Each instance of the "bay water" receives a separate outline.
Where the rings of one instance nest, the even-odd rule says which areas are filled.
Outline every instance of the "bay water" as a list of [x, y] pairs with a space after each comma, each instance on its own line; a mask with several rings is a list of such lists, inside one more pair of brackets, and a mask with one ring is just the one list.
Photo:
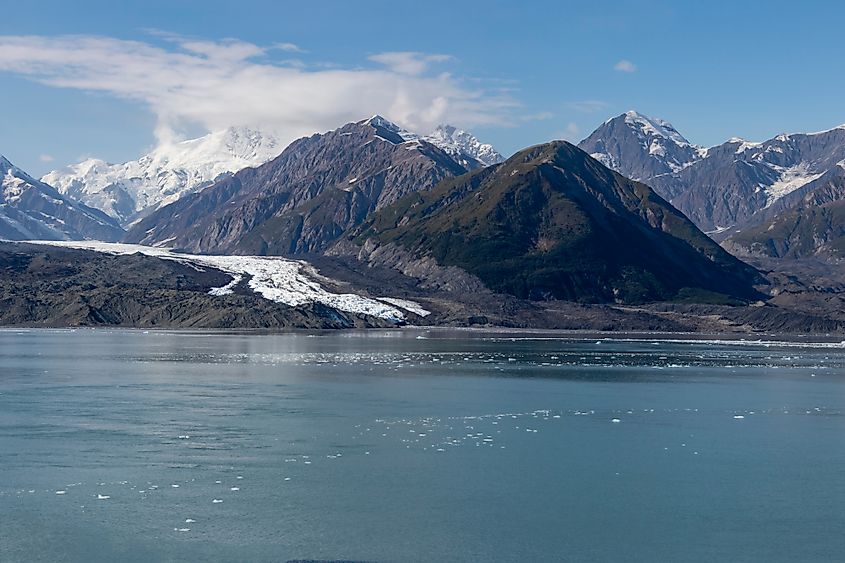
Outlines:
[[6, 330], [0, 331], [0, 561], [278, 561], [301, 560], [396, 561], [834, 561], [845, 558], [845, 350], [842, 343], [624, 337], [478, 331], [410, 330], [277, 334], [111, 330]]

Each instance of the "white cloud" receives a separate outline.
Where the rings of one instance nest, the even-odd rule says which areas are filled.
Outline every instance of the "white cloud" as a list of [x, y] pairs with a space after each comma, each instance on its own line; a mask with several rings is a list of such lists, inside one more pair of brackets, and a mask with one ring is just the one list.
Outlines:
[[431, 55], [417, 52], [385, 52], [368, 57], [369, 60], [382, 64], [393, 72], [414, 76], [422, 75], [429, 68], [432, 63], [438, 63], [447, 61], [452, 59], [450, 55], [436, 54]]
[[610, 104], [606, 102], [598, 100], [583, 100], [579, 101], [566, 102], [565, 106], [570, 109], [584, 113], [593, 113], [604, 110], [610, 106]]
[[289, 43], [285, 42], [286, 43], [277, 43], [272, 46], [275, 49], [279, 49], [288, 52], [297, 52], [299, 53], [306, 52], [297, 45], [293, 43]]
[[636, 71], [637, 69], [636, 65], [632, 62], [623, 58], [622, 60], [618, 61], [614, 66], [614, 70], [621, 72], [632, 73]]
[[579, 126], [574, 122], [569, 122], [564, 132], [564, 139], [572, 142], [576, 142], [579, 140], [580, 130]]
[[293, 45], [265, 48], [239, 40], [203, 41], [159, 34], [161, 45], [98, 36], [0, 36], [0, 70], [24, 76], [47, 86], [93, 91], [143, 103], [157, 118], [156, 135], [161, 143], [179, 138], [180, 132], [197, 126], [213, 131], [237, 124], [274, 130], [284, 142], [379, 113], [412, 130], [426, 132], [443, 121], [466, 127], [511, 122], [511, 113], [518, 105], [510, 95], [485, 90], [446, 73], [428, 73], [432, 66], [450, 59], [448, 55], [428, 55], [414, 52], [380, 53], [369, 58], [376, 66], [348, 68], [303, 67], [290, 61], [272, 61], [270, 53], [275, 47], [294, 52]]
[[52, 155], [46, 154], [42, 154], [38, 157], [40, 162], [48, 163], [54, 161], [54, 157]]

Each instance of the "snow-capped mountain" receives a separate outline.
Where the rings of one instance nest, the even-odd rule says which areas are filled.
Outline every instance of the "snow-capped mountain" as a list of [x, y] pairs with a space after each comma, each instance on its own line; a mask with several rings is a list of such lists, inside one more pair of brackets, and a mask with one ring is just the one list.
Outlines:
[[[168, 246], [203, 253], [277, 254], [289, 255], [319, 252], [331, 245], [348, 229], [359, 224], [373, 211], [388, 206], [407, 194], [429, 190], [442, 180], [466, 174], [469, 168], [441, 148], [379, 116], [347, 124], [335, 130], [295, 140], [276, 158], [260, 166], [240, 171], [230, 178], [224, 178], [201, 191], [187, 195], [170, 205], [159, 208], [135, 223], [127, 234], [126, 242]], [[476, 169], [482, 165], [472, 157], [464, 156]]]
[[483, 143], [469, 132], [447, 124], [438, 125], [431, 134], [421, 135], [407, 130], [379, 115], [375, 115], [363, 122], [398, 135], [405, 142], [418, 141], [425, 141], [441, 149], [463, 166], [470, 170], [480, 167], [484, 167], [503, 162], [504, 158], [491, 144]]
[[841, 264], [845, 258], [845, 159], [817, 178], [778, 200], [775, 204], [755, 214], [742, 229], [732, 229], [724, 234], [729, 236], [723, 243], [726, 248], [740, 256], [762, 256], [782, 258], [806, 258], [811, 257]]
[[276, 137], [268, 133], [242, 127], [233, 127], [225, 130], [210, 133], [200, 138], [160, 146], [137, 160], [119, 164], [110, 164], [98, 159], [90, 159], [47, 174], [41, 180], [56, 187], [60, 192], [101, 210], [125, 224], [132, 222], [138, 214], [172, 202], [184, 195], [202, 188], [224, 175], [233, 173], [244, 168], [260, 165], [278, 155], [283, 148]]
[[[733, 139], [721, 145], [708, 149], [705, 158], [676, 174], [672, 180], [686, 189], [671, 201], [677, 207], [686, 214], [705, 231], [720, 232], [740, 228], [755, 221], [754, 216], [773, 206], [784, 207], [784, 203], [794, 204], [814, 187], [819, 179], [845, 158], [845, 126], [816, 133], [782, 134], [764, 142], [754, 143], [739, 139]], [[657, 185], [661, 185], [661, 178], [651, 180]]]
[[670, 123], [634, 112], [628, 112], [606, 122], [578, 146], [608, 166], [629, 177], [645, 182], [690, 218], [702, 229], [713, 234], [747, 225], [754, 215], [775, 205], [783, 209], [786, 203], [796, 202], [815, 185], [816, 181], [845, 158], [845, 126], [810, 134], [783, 134], [763, 142], [751, 142], [735, 137], [720, 145], [706, 149], [690, 144]]
[[[675, 174], [702, 158], [704, 150], [688, 141], [667, 121], [646, 116], [635, 111], [629, 111], [605, 122], [588, 137], [579, 143], [579, 147], [610, 168], [630, 178], [640, 181], [648, 181], [658, 176]], [[675, 194], [663, 192], [663, 196]]]
[[88, 207], [63, 196], [51, 186], [35, 179], [14, 165], [0, 154], [0, 238], [15, 240], [42, 239], [51, 240], [73, 240], [94, 239], [110, 241], [118, 240], [124, 233], [113, 219], [97, 210]]
[[483, 143], [471, 134], [461, 129], [456, 128], [450, 125], [441, 124], [430, 134], [422, 138], [440, 148], [457, 159], [469, 169], [468, 163], [461, 162], [467, 155], [485, 166], [489, 166], [503, 162], [504, 158], [491, 144]]

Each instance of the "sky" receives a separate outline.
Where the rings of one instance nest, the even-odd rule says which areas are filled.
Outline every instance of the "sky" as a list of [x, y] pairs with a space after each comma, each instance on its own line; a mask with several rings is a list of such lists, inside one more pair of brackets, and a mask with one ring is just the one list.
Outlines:
[[845, 4], [832, 1], [578, 1], [335, 1], [200, 1], [0, 0], [0, 153], [35, 176], [91, 156], [118, 163], [136, 158], [153, 147], [230, 126], [244, 125], [272, 130], [285, 142], [378, 113], [422, 134], [443, 121], [466, 129], [507, 155], [527, 146], [554, 139], [581, 140], [606, 119], [631, 109], [670, 121], [691, 142], [709, 147], [735, 136], [760, 141], [784, 132], [821, 131], [845, 122], [845, 44], [842, 40]]

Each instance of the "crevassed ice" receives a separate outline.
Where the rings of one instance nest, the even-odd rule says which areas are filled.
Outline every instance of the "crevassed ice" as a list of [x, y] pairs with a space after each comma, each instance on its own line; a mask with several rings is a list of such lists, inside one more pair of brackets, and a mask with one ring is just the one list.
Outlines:
[[[91, 241], [26, 241], [29, 243], [83, 249], [115, 254], [142, 254], [175, 261], [196, 267], [206, 266], [224, 271], [232, 275], [234, 279], [224, 286], [211, 289], [209, 293], [217, 296], [229, 294], [245, 275], [250, 276], [249, 287], [267, 299], [291, 306], [319, 303], [348, 313], [363, 314], [396, 322], [404, 321], [406, 317], [397, 307], [379, 300], [354, 294], [337, 294], [329, 292], [302, 272], [306, 262], [275, 257], [174, 254], [170, 249], [140, 245]], [[406, 303], [423, 310], [413, 302]], [[414, 312], [411, 308], [402, 307]]]

